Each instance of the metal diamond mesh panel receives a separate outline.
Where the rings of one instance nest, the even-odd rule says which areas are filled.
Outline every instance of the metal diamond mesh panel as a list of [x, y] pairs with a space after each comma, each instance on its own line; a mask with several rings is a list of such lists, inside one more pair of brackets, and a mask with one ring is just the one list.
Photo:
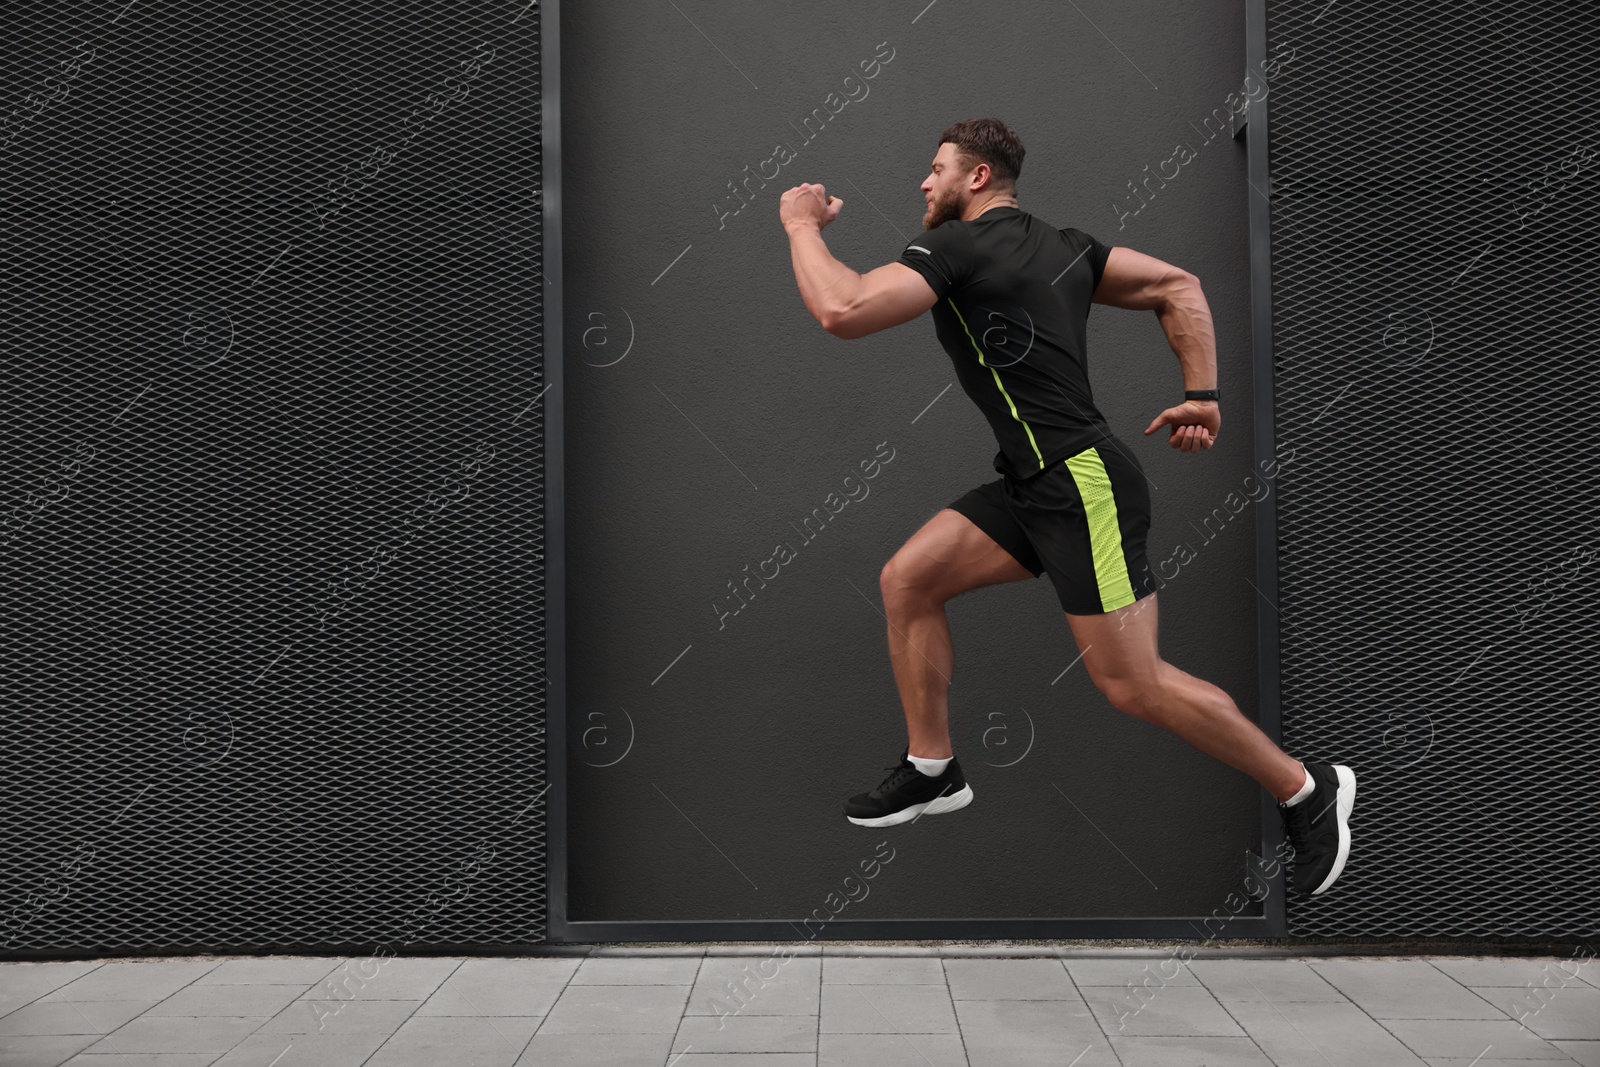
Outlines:
[[1269, 98], [1275, 415], [1281, 457], [1277, 528], [1283, 729], [1288, 752], [1351, 763], [1360, 777], [1351, 863], [1327, 899], [1289, 902], [1293, 935], [1563, 936], [1597, 931], [1600, 797], [1591, 786], [1600, 758], [1600, 702], [1594, 687], [1600, 624], [1592, 610], [1600, 584], [1600, 440], [1592, 428], [1600, 282], [1600, 27], [1588, 2], [1507, 6], [1270, 1], [1267, 54], [1283, 59]]
[[494, 945], [541, 940], [544, 926], [544, 512], [540, 250], [539, 11], [537, 4], [222, 4], [134, 3], [26, 5], [8, 13], [0, 252], [5, 430], [0, 436], [6, 778], [0, 808], [0, 952], [330, 949]]

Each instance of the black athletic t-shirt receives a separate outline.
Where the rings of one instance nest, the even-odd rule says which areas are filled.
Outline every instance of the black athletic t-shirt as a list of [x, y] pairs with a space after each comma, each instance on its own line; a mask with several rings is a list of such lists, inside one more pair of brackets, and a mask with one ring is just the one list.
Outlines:
[[1088, 374], [1086, 327], [1092, 297], [1112, 248], [1078, 229], [1053, 227], [1018, 207], [991, 208], [970, 221], [949, 220], [914, 237], [897, 260], [922, 274], [939, 298], [931, 310], [937, 337], [953, 361], [960, 384], [989, 421], [1001, 450], [993, 461], [996, 471], [1024, 479], [1110, 435], [1110, 429], [1093, 402]]

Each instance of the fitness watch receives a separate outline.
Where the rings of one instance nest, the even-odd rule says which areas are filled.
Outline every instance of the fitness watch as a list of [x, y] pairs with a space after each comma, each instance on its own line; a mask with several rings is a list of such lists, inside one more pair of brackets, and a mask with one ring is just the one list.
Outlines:
[[1193, 390], [1186, 390], [1184, 396], [1184, 400], [1213, 400], [1220, 401], [1220, 390], [1217, 388]]

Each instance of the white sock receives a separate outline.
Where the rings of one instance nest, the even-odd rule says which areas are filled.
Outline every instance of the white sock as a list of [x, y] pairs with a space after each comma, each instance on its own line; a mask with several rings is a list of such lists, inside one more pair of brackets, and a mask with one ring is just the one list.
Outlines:
[[949, 757], [941, 759], [932, 759], [907, 755], [910, 761], [924, 776], [936, 777], [943, 773], [944, 769], [950, 761]]
[[[1283, 802], [1285, 806], [1293, 806], [1302, 801], [1314, 791], [1315, 783], [1307, 770], [1305, 781], [1301, 788], [1290, 798]], [[1305, 771], [1303, 761], [1300, 766]]]

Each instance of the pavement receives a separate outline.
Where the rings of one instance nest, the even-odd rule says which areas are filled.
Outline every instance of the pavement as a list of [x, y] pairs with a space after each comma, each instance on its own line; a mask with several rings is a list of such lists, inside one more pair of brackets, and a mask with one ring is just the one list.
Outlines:
[[1568, 955], [1506, 956], [1199, 956], [1183, 946], [1135, 950], [931, 948], [807, 944], [671, 947], [650, 953], [596, 946], [565, 954], [518, 957], [230, 957], [0, 964], [0, 1067], [202, 1067], [381, 1067], [459, 1065], [486, 1067], [992, 1067], [1245, 1067], [1367, 1067], [1579, 1064], [1600, 1067], [1600, 966], [1581, 948]]

